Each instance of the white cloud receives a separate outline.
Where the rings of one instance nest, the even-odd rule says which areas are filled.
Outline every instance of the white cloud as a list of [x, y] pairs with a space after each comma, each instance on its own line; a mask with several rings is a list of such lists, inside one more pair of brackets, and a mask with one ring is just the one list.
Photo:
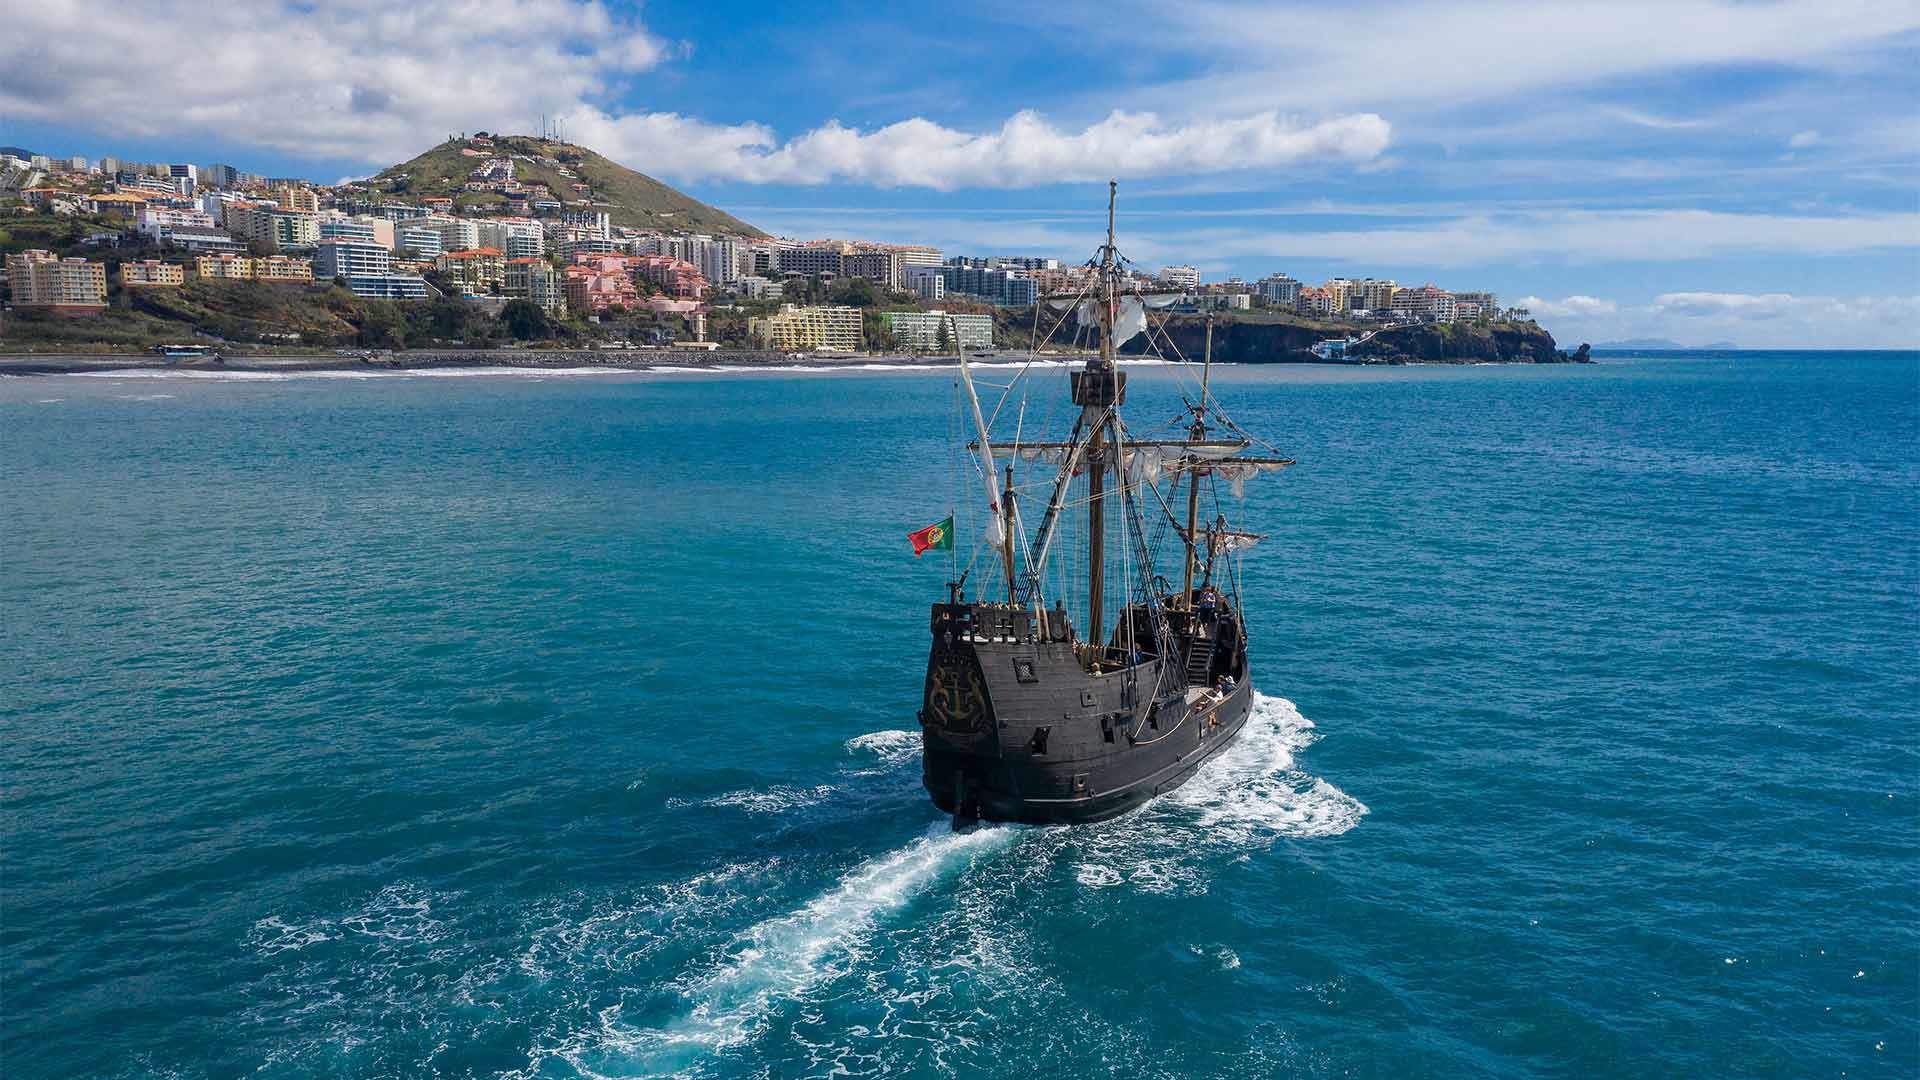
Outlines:
[[1753, 294], [1710, 292], [1677, 292], [1662, 294], [1655, 299], [1651, 309], [1657, 312], [1694, 317], [1716, 317], [1746, 320], [1761, 320], [1778, 318], [1792, 310], [1797, 299], [1792, 295], [1783, 293]]
[[1584, 295], [1573, 295], [1557, 301], [1529, 295], [1515, 302], [1517, 306], [1528, 308], [1537, 317], [1589, 316], [1612, 314], [1616, 312], [1618, 306], [1615, 301]]
[[1150, 113], [1117, 111], [1081, 130], [1063, 130], [1030, 110], [1016, 113], [996, 130], [969, 133], [915, 118], [864, 132], [832, 122], [784, 141], [762, 124], [719, 125], [672, 113], [618, 111], [607, 104], [624, 80], [686, 52], [595, 0], [513, 0], [477, 5], [461, 0], [428, 0], [410, 5], [354, 0], [319, 5], [283, 0], [234, 7], [210, 22], [200, 5], [178, 0], [112, 6], [96, 0], [42, 0], [10, 14], [9, 32], [0, 43], [0, 114], [58, 123], [84, 122], [110, 134], [147, 137], [211, 137], [313, 159], [346, 159], [385, 164], [409, 156], [452, 132], [491, 128], [531, 131], [539, 114], [566, 118], [566, 136], [649, 172], [682, 180], [722, 177], [750, 182], [814, 183], [841, 182], [948, 189], [963, 186], [1011, 187], [1116, 176], [1183, 175], [1284, 166], [1304, 160], [1366, 162], [1380, 157], [1391, 137], [1387, 121], [1367, 112], [1311, 122], [1269, 112], [1172, 124]]
[[1676, 120], [1625, 107], [1608, 107], [1601, 110], [1603, 114], [1637, 126], [1661, 130], [1679, 130], [1700, 128], [1707, 126], [1707, 122], [1699, 119], [1687, 120]]
[[597, 0], [431, 0], [399, 5], [371, 0], [331, 0], [323, 4], [276, 0], [210, 9], [189, 0], [156, 0], [130, 5], [88, 0], [40, 0], [10, 7], [0, 45], [0, 114], [58, 124], [76, 124], [114, 135], [153, 138], [199, 137], [266, 147], [296, 156], [386, 162], [409, 156], [452, 132], [502, 125], [531, 130], [540, 112], [560, 112], [623, 78], [659, 65], [670, 48], [630, 16], [615, 14]]
[[1803, 148], [1812, 146], [1820, 142], [1820, 133], [1816, 130], [1805, 130], [1792, 135], [1787, 142], [1790, 148]]
[[1012, 187], [1122, 177], [1197, 174], [1288, 165], [1304, 160], [1362, 162], [1378, 157], [1390, 140], [1390, 126], [1377, 115], [1361, 114], [1308, 124], [1270, 112], [1239, 118], [1174, 125], [1152, 114], [1117, 111], [1081, 131], [1063, 131], [1033, 111], [1018, 112], [997, 130], [976, 135], [916, 118], [866, 132], [832, 123], [781, 143], [761, 125], [719, 126], [672, 114], [613, 116], [589, 107], [567, 119], [568, 132], [618, 159], [642, 162], [652, 171], [684, 179], [722, 177], [747, 181], [811, 184], [846, 181], [884, 186], [917, 186], [944, 190], [960, 187]]
[[[1390, 0], [1363, 0], [1340, 7], [1337, 24], [1320, 25], [1328, 9], [1305, 3], [1277, 9], [1267, 0], [1208, 0], [1169, 7], [1141, 0], [1138, 11], [1085, 21], [1085, 26], [1137, 34], [1145, 20], [1157, 42], [1225, 58], [1220, 73], [1202, 76], [1184, 89], [1197, 101], [1212, 101], [1220, 94], [1277, 105], [1309, 98], [1342, 109], [1363, 101], [1368, 109], [1400, 103], [1422, 110], [1457, 107], [1537, 89], [1601, 84], [1641, 73], [1727, 64], [1768, 62], [1833, 67], [1848, 65], [1855, 51], [1920, 27], [1920, 7], [1863, 0], [1789, 0], [1761, 5], [1719, 0], [1619, 0], [1606, 4], [1558, 5], [1516, 0], [1474, 0], [1437, 9]], [[1394, 26], [1406, 32], [1355, 33], [1354, 26]]]
[[1920, 295], [1840, 297], [1781, 293], [1749, 293], [1705, 290], [1662, 293], [1644, 306], [1620, 306], [1617, 312], [1537, 312], [1556, 336], [1571, 340], [1599, 341], [1627, 337], [1663, 337], [1694, 345], [1725, 340], [1747, 347], [1912, 348], [1920, 344]]

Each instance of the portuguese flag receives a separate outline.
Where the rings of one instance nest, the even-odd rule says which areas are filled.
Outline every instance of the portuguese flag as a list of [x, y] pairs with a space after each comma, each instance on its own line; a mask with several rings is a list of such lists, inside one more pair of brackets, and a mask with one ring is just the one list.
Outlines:
[[952, 550], [953, 517], [949, 517], [944, 520], [908, 534], [917, 558], [929, 549]]

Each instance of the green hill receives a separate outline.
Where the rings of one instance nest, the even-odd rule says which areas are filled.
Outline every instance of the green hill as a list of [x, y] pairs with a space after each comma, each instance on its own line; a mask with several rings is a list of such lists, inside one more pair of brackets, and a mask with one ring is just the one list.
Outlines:
[[[377, 188], [411, 197], [452, 196], [461, 207], [504, 204], [504, 196], [491, 192], [464, 192], [470, 174], [492, 154], [512, 158], [515, 181], [524, 184], [545, 184], [562, 203], [584, 197], [571, 186], [585, 183], [594, 208], [608, 212], [613, 223], [638, 228], [730, 234], [761, 237], [766, 233], [648, 176], [611, 161], [589, 149], [564, 142], [533, 137], [495, 135], [491, 147], [473, 145], [473, 139], [451, 139], [410, 160], [384, 170], [370, 180]], [[464, 155], [463, 150], [478, 150], [482, 156]]]

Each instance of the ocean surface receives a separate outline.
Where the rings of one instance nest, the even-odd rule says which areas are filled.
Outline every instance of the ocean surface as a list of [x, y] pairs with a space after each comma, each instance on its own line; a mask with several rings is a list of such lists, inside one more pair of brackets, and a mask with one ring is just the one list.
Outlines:
[[[1245, 519], [1273, 537], [1246, 560], [1259, 703], [1245, 736], [1189, 785], [1130, 816], [1093, 827], [948, 829], [919, 788], [916, 712], [940, 561], [912, 558], [904, 534], [948, 512], [956, 414], [950, 374], [0, 377], [0, 1066], [6, 1077], [304, 1077], [1915, 1077], [1920, 1063], [1920, 354], [1771, 354], [1609, 358], [1595, 367], [1226, 368], [1215, 383], [1234, 416], [1301, 464], [1247, 486]], [[1134, 368], [1131, 417], [1142, 432], [1176, 416], [1177, 371]], [[1040, 373], [1025, 423], [1063, 425], [1064, 375]]]

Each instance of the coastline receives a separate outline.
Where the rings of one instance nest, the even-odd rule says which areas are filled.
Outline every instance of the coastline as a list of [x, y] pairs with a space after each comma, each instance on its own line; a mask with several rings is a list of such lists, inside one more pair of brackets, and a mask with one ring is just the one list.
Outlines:
[[[242, 354], [219, 358], [170, 359], [150, 354], [0, 354], [0, 375], [16, 377], [118, 373], [174, 373], [283, 375], [317, 373], [399, 374], [439, 371], [524, 370], [575, 373], [740, 371], [745, 370], [833, 371], [934, 371], [958, 366], [954, 356], [905, 353], [816, 357], [767, 352], [654, 349], [630, 351], [586, 350], [415, 350], [375, 357], [326, 355]], [[1008, 349], [975, 358], [975, 363], [986, 366], [1026, 365], [1071, 366], [1084, 362], [1084, 355], [1064, 354], [1035, 357]], [[1285, 360], [1256, 363], [1337, 367], [1371, 366], [1351, 362]], [[1172, 362], [1155, 357], [1121, 356], [1122, 366], [1162, 366]], [[1464, 361], [1402, 361], [1402, 363], [1456, 365]], [[1480, 363], [1527, 363], [1493, 360]]]

